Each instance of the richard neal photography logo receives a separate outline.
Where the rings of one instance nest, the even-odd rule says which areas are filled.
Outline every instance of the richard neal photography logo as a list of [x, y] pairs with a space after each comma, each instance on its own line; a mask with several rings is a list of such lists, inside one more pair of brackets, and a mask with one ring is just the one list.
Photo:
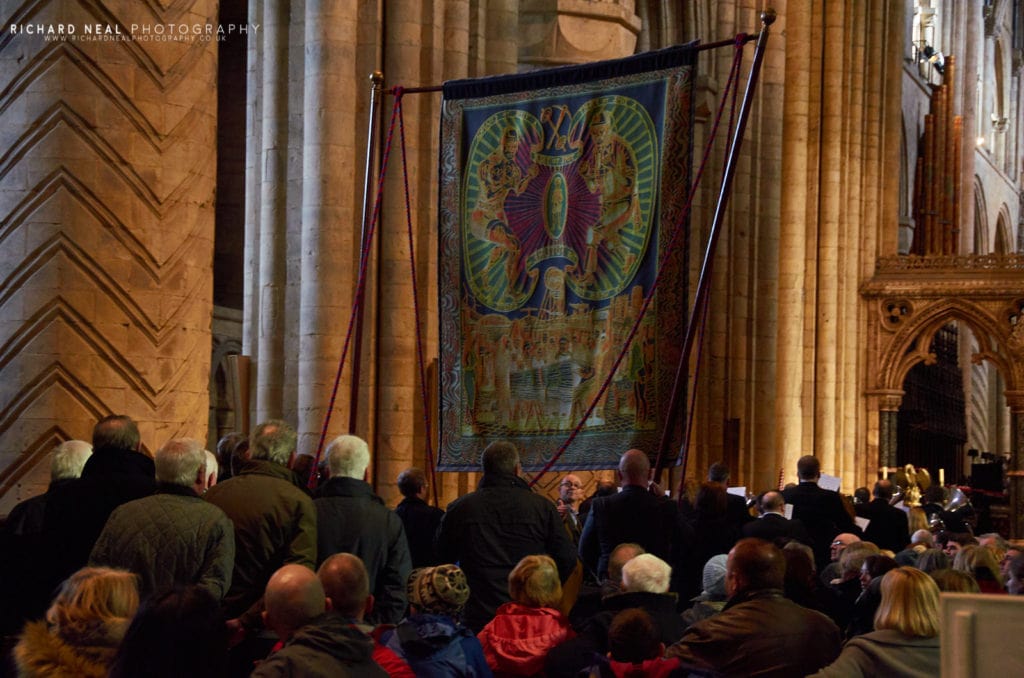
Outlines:
[[224, 41], [233, 36], [245, 36], [257, 33], [260, 24], [168, 23], [116, 24], [102, 23], [59, 23], [10, 23], [6, 29], [10, 35], [38, 36], [48, 41], [105, 42], [109, 41], [160, 42]]

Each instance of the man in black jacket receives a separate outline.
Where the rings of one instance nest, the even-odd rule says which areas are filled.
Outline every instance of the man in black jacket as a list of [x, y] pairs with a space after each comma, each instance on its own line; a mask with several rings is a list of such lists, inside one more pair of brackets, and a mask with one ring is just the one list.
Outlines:
[[485, 449], [482, 456], [483, 475], [477, 490], [455, 500], [448, 507], [437, 534], [437, 553], [442, 562], [459, 563], [467, 578], [471, 594], [464, 611], [464, 624], [475, 632], [479, 632], [503, 602], [509, 602], [508, 575], [518, 562], [527, 555], [545, 554], [554, 559], [563, 583], [576, 566], [576, 552], [554, 504], [546, 498], [533, 492], [520, 477], [519, 455], [515, 446], [507, 441], [495, 441]]
[[802, 523], [797, 519], [787, 520], [784, 515], [785, 499], [779, 491], [768, 491], [760, 498], [759, 505], [761, 512], [760, 518], [743, 526], [743, 536], [760, 538], [775, 543], [778, 539], [796, 540], [809, 546], [813, 545], [812, 541]]
[[398, 488], [404, 498], [395, 508], [395, 512], [402, 521], [407, 539], [413, 568], [426, 567], [441, 564], [434, 550], [434, 537], [443, 515], [444, 511], [427, 503], [428, 489], [427, 479], [422, 469], [413, 467], [400, 472], [397, 481]]
[[56, 490], [47, 501], [40, 551], [22, 554], [37, 570], [37, 582], [43, 595], [41, 602], [43, 611], [57, 585], [87, 563], [91, 551], [111, 513], [122, 504], [150, 495], [156, 490], [155, 466], [153, 459], [141, 452], [141, 437], [135, 422], [127, 415], [109, 415], [95, 425], [92, 437], [93, 453], [83, 467], [81, 477]]
[[632, 449], [621, 456], [619, 464], [619, 476], [622, 489], [616, 494], [595, 499], [581, 534], [579, 552], [585, 566], [589, 568], [602, 580], [607, 579], [609, 555], [620, 544], [629, 542], [639, 544], [646, 552], [654, 554], [672, 566], [674, 583], [679, 582], [682, 575], [691, 573], [686, 555], [692, 544], [692, 534], [685, 528], [675, 502], [649, 488], [650, 460], [643, 451]]
[[883, 479], [876, 483], [873, 490], [873, 501], [857, 507], [858, 516], [870, 520], [864, 535], [865, 541], [873, 542], [881, 549], [886, 549], [896, 553], [904, 549], [909, 542], [908, 518], [906, 513], [890, 504], [894, 491], [894, 486], [890, 480]]
[[849, 533], [860, 535], [861, 531], [855, 524], [852, 517], [846, 510], [841, 497], [837, 492], [820, 488], [817, 484], [821, 474], [819, 460], [811, 455], [804, 455], [798, 462], [797, 470], [800, 483], [783, 491], [784, 500], [794, 507], [792, 517], [802, 521], [814, 543], [810, 546], [814, 549], [816, 567], [819, 572], [830, 563], [830, 548], [832, 540], [840, 533]]
[[383, 623], [396, 623], [404, 617], [407, 605], [406, 581], [412, 568], [408, 542], [401, 519], [384, 504], [365, 480], [370, 459], [368, 444], [356, 436], [342, 435], [331, 442], [326, 450], [329, 479], [320, 489], [315, 500], [318, 530], [318, 565], [336, 553], [345, 552], [360, 557], [369, 574], [370, 590], [375, 599], [372, 621]]

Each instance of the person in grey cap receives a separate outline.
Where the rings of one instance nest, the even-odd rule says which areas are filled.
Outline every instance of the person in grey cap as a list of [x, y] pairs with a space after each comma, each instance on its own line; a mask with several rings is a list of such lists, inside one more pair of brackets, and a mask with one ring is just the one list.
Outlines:
[[413, 570], [409, 575], [407, 588], [410, 614], [394, 628], [384, 631], [378, 641], [407, 662], [417, 676], [479, 677], [493, 675], [486, 662], [480, 642], [473, 633], [458, 621], [470, 593], [464, 572], [454, 564], [444, 564]]
[[685, 626], [689, 626], [696, 622], [714, 615], [723, 609], [728, 598], [725, 582], [727, 554], [719, 554], [710, 558], [704, 566], [702, 582], [702, 593], [696, 597], [692, 599], [693, 605], [682, 613], [682, 618]]

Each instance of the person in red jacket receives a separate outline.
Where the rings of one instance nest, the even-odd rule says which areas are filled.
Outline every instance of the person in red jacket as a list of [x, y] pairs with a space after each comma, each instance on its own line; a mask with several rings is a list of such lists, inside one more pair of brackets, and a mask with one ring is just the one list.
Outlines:
[[509, 575], [509, 593], [512, 601], [500, 606], [494, 619], [485, 626], [478, 635], [487, 662], [497, 678], [504, 676], [532, 676], [542, 672], [546, 655], [553, 647], [575, 635], [567, 618], [557, 608], [562, 596], [562, 591], [557, 567], [551, 557], [540, 555], [523, 557]]

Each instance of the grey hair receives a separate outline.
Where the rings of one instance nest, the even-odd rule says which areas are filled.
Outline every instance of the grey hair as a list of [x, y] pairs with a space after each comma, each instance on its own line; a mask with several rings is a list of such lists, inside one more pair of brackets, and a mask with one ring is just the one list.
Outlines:
[[370, 458], [368, 444], [362, 439], [353, 435], [343, 435], [334, 439], [326, 448], [327, 462], [331, 477], [344, 477], [362, 479], [369, 464]]
[[111, 448], [131, 450], [137, 450], [141, 439], [140, 433], [134, 421], [128, 415], [110, 415], [100, 420], [94, 427], [92, 435], [92, 443], [94, 448]]
[[195, 482], [201, 468], [205, 474], [206, 457], [204, 448], [198, 440], [183, 438], [170, 440], [156, 452], [155, 459], [156, 479], [160, 482], [187, 487], [191, 487]]
[[292, 454], [296, 450], [297, 438], [296, 432], [285, 420], [273, 419], [260, 424], [252, 433], [250, 441], [250, 459], [266, 460], [286, 467]]
[[628, 561], [622, 568], [622, 578], [624, 591], [631, 592], [668, 593], [672, 567], [663, 560], [652, 554], [646, 553], [637, 556]]
[[51, 481], [65, 480], [79, 478], [86, 462], [92, 453], [93, 449], [90, 443], [79, 440], [69, 440], [62, 443], [55, 448], [51, 464]]

